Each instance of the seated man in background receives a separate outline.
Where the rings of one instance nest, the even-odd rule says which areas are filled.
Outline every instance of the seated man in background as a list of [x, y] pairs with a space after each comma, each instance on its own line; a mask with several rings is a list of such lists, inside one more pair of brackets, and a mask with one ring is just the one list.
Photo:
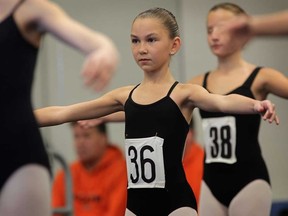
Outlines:
[[199, 200], [201, 184], [203, 173], [204, 150], [202, 146], [196, 142], [195, 137], [194, 129], [194, 125], [193, 118], [190, 123], [190, 125], [188, 133], [186, 138], [186, 142], [184, 154], [183, 159], [183, 165], [187, 180], [193, 191], [196, 198], [197, 204], [199, 207]]
[[[110, 144], [106, 131], [106, 124], [101, 124], [87, 128], [82, 127], [78, 123], [74, 122], [71, 125], [75, 142], [75, 147], [78, 158], [79, 159], [70, 165], [72, 178], [74, 207], [74, 216], [94, 216], [98, 215], [105, 216], [119, 216], [124, 215], [126, 206], [127, 176], [125, 159], [121, 150], [117, 147]], [[54, 208], [57, 208], [65, 206], [65, 179], [64, 172], [60, 171], [56, 176], [53, 184], [52, 193], [52, 204]]]

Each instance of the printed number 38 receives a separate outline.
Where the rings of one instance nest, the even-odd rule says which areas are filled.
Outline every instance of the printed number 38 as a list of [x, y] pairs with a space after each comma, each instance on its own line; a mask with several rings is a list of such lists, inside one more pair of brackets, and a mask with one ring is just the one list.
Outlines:
[[210, 138], [212, 139], [211, 152], [211, 157], [215, 158], [219, 156], [219, 153], [222, 158], [231, 158], [232, 154], [231, 136], [231, 131], [229, 126], [227, 125], [219, 128], [215, 127], [211, 127], [210, 130]]

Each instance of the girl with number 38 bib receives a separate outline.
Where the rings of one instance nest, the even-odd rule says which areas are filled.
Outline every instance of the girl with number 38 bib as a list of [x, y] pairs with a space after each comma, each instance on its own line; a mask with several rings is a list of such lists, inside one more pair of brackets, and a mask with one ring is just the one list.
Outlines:
[[[204, 175], [201, 190], [199, 212], [201, 216], [210, 216], [212, 211], [214, 216], [269, 216], [272, 202], [272, 196], [269, 175], [265, 162], [262, 156], [260, 145], [258, 141], [258, 136], [260, 125], [260, 119], [259, 115], [241, 115], [225, 113], [212, 113], [205, 110], [199, 110], [202, 120], [205, 149], [205, 154]], [[255, 65], [248, 62], [242, 58], [243, 42], [234, 36], [238, 34], [223, 30], [223, 25], [228, 21], [234, 19], [238, 16], [248, 16], [244, 10], [236, 4], [227, 2], [214, 5], [209, 11], [207, 18], [207, 40], [212, 52], [217, 58], [218, 63], [216, 68], [204, 74], [199, 75], [191, 79], [189, 83], [201, 85], [211, 92], [222, 95], [237, 94], [259, 100], [265, 100], [270, 93], [283, 98], [288, 98], [288, 80], [286, 76], [274, 69]]]
[[197, 208], [194, 195], [186, 179], [182, 164], [182, 158], [185, 141], [194, 108], [198, 107], [204, 110], [212, 112], [223, 112], [245, 114], [260, 114], [271, 123], [275, 121], [278, 125], [279, 121], [271, 101], [259, 101], [237, 95], [222, 96], [208, 93], [202, 86], [178, 83], [174, 78], [169, 68], [170, 59], [180, 49], [181, 43], [177, 22], [173, 14], [165, 9], [159, 8], [153, 8], [139, 14], [133, 21], [131, 31], [131, 48], [135, 60], [144, 73], [144, 78], [138, 85], [122, 87], [109, 92], [97, 99], [68, 106], [56, 106], [44, 108], [34, 111], [40, 126], [50, 126], [78, 120], [97, 118], [120, 111], [125, 111], [125, 138], [128, 179], [128, 195], [126, 216], [158, 216], [197, 215]]

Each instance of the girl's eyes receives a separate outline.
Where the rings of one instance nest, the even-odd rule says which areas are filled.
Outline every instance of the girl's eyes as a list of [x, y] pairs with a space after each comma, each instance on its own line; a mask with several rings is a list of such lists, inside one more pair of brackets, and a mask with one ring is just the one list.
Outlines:
[[[140, 40], [138, 39], [132, 38], [131, 41], [133, 44], [138, 43], [140, 43]], [[158, 40], [155, 39], [157, 38], [149, 38], [148, 37], [147, 42], [152, 43]]]
[[155, 42], [157, 40], [154, 38], [148, 38], [148, 40], [146, 41], [151, 42]]
[[131, 42], [134, 43], [138, 43], [140, 41], [137, 39], [131, 39]]

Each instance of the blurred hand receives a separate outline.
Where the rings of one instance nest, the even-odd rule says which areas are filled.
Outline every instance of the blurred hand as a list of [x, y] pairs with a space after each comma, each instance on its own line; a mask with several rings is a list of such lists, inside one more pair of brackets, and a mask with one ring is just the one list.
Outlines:
[[221, 22], [221, 30], [223, 31], [230, 32], [236, 40], [240, 41], [240, 43], [245, 44], [250, 40], [253, 36], [250, 26], [250, 19], [248, 16], [244, 15], [239, 15], [241, 16], [234, 17], [227, 21]]
[[110, 81], [116, 70], [118, 63], [119, 59], [119, 55], [117, 50], [113, 43], [105, 42], [107, 43], [102, 44], [100, 48], [90, 54], [89, 55], [86, 59], [84, 63], [82, 71], [82, 76], [83, 74], [85, 84], [90, 87], [97, 91], [100, 91], [109, 84]]
[[266, 100], [262, 101], [260, 101], [260, 102], [256, 104], [254, 109], [261, 114], [263, 119], [269, 121], [269, 123], [273, 123], [274, 120], [277, 125], [280, 123], [279, 120], [278, 116], [276, 115], [275, 106], [275, 105], [270, 102], [272, 101]]

